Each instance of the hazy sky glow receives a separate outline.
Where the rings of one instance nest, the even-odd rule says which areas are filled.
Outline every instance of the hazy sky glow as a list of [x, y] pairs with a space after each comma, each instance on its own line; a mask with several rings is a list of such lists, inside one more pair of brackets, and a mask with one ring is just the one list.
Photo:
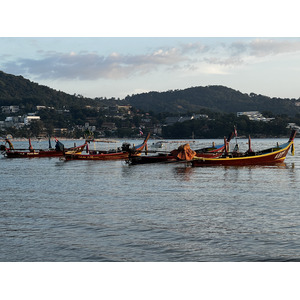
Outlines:
[[0, 38], [0, 69], [5, 72], [16, 75], [21, 75], [33, 81], [73, 94], [81, 94], [88, 97], [123, 97], [136, 93], [151, 91], [163, 91], [171, 89], [184, 89], [192, 86], [223, 85], [248, 93], [253, 92], [275, 97], [300, 98], [300, 87], [297, 79], [300, 73], [300, 38], [173, 38], [78, 38], [53, 38], [49, 37], [41, 38], [13, 38]]
[[263, 2], [254, 0], [241, 6], [239, 0], [214, 1], [188, 0], [184, 2], [176, 0], [153, 1], [142, 4], [137, 0], [100, 2], [95, 0], [90, 0], [86, 3], [76, 0], [72, 2], [53, 0], [50, 5], [42, 6], [38, 0], [16, 1], [5, 2], [0, 21], [0, 70], [15, 75], [19, 75], [44, 85], [72, 94], [76, 93], [88, 97], [112, 97], [121, 98], [141, 92], [183, 89], [193, 86], [222, 85], [247, 93], [253, 92], [273, 97], [300, 98], [300, 86], [298, 82], [300, 68], [300, 44], [297, 1], [288, 0], [283, 4], [277, 0]]

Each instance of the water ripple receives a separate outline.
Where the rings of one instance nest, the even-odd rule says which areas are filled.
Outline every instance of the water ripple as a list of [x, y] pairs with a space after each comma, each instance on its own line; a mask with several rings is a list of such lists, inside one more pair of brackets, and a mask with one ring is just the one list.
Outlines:
[[[1, 177], [0, 224], [0, 261], [300, 261], [300, 224], [299, 197], [300, 157], [297, 153], [294, 157], [288, 156], [285, 164], [279, 166], [255, 167], [226, 167], [192, 168], [187, 164], [159, 164], [144, 166], [129, 166], [122, 161], [102, 162], [64, 162], [54, 158], [49, 159], [19, 160], [0, 159], [0, 164], [6, 175]], [[268, 147], [271, 142], [266, 140], [264, 145]]]

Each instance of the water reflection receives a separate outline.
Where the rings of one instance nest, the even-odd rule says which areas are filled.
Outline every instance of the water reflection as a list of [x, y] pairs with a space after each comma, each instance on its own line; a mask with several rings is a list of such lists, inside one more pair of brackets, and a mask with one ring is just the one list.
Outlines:
[[191, 180], [191, 176], [194, 172], [194, 168], [192, 168], [190, 164], [184, 163], [186, 164], [174, 167], [173, 171], [175, 176], [174, 177], [179, 180], [182, 181], [189, 181]]

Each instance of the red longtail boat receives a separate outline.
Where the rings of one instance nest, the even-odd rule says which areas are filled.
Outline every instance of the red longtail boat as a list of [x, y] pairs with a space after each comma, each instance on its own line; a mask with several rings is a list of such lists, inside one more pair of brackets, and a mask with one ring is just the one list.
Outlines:
[[122, 147], [120, 149], [116, 149], [107, 151], [97, 150], [87, 150], [87, 153], [81, 153], [65, 152], [64, 154], [65, 160], [120, 160], [128, 158], [131, 153], [133, 153], [136, 155], [140, 154], [142, 150], [144, 150], [147, 144], [147, 142], [150, 136], [150, 134], [148, 134], [146, 138], [144, 140], [142, 144], [136, 146], [130, 147], [130, 144], [126, 143], [123, 143]]
[[75, 147], [77, 146], [75, 146], [70, 148], [65, 148], [63, 144], [58, 140], [55, 137], [56, 143], [55, 149], [51, 147], [50, 138], [49, 141], [49, 149], [34, 149], [32, 146], [30, 138], [29, 141], [29, 148], [27, 149], [15, 149], [13, 145], [9, 139], [5, 139], [5, 144], [8, 144], [8, 147], [5, 146], [1, 149], [5, 157], [10, 158], [33, 158], [40, 157], [38, 158], [47, 157], [61, 157], [63, 156], [65, 151], [80, 152], [84, 149], [87, 143], [87, 140], [83, 145]]

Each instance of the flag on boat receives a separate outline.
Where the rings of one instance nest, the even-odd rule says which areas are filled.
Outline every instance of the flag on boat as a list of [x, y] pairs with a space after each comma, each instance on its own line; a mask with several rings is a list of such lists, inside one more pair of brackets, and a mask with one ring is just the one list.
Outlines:
[[235, 126], [234, 127], [234, 133], [237, 138], [237, 130]]
[[139, 131], [140, 135], [143, 135], [143, 132], [140, 126]]

